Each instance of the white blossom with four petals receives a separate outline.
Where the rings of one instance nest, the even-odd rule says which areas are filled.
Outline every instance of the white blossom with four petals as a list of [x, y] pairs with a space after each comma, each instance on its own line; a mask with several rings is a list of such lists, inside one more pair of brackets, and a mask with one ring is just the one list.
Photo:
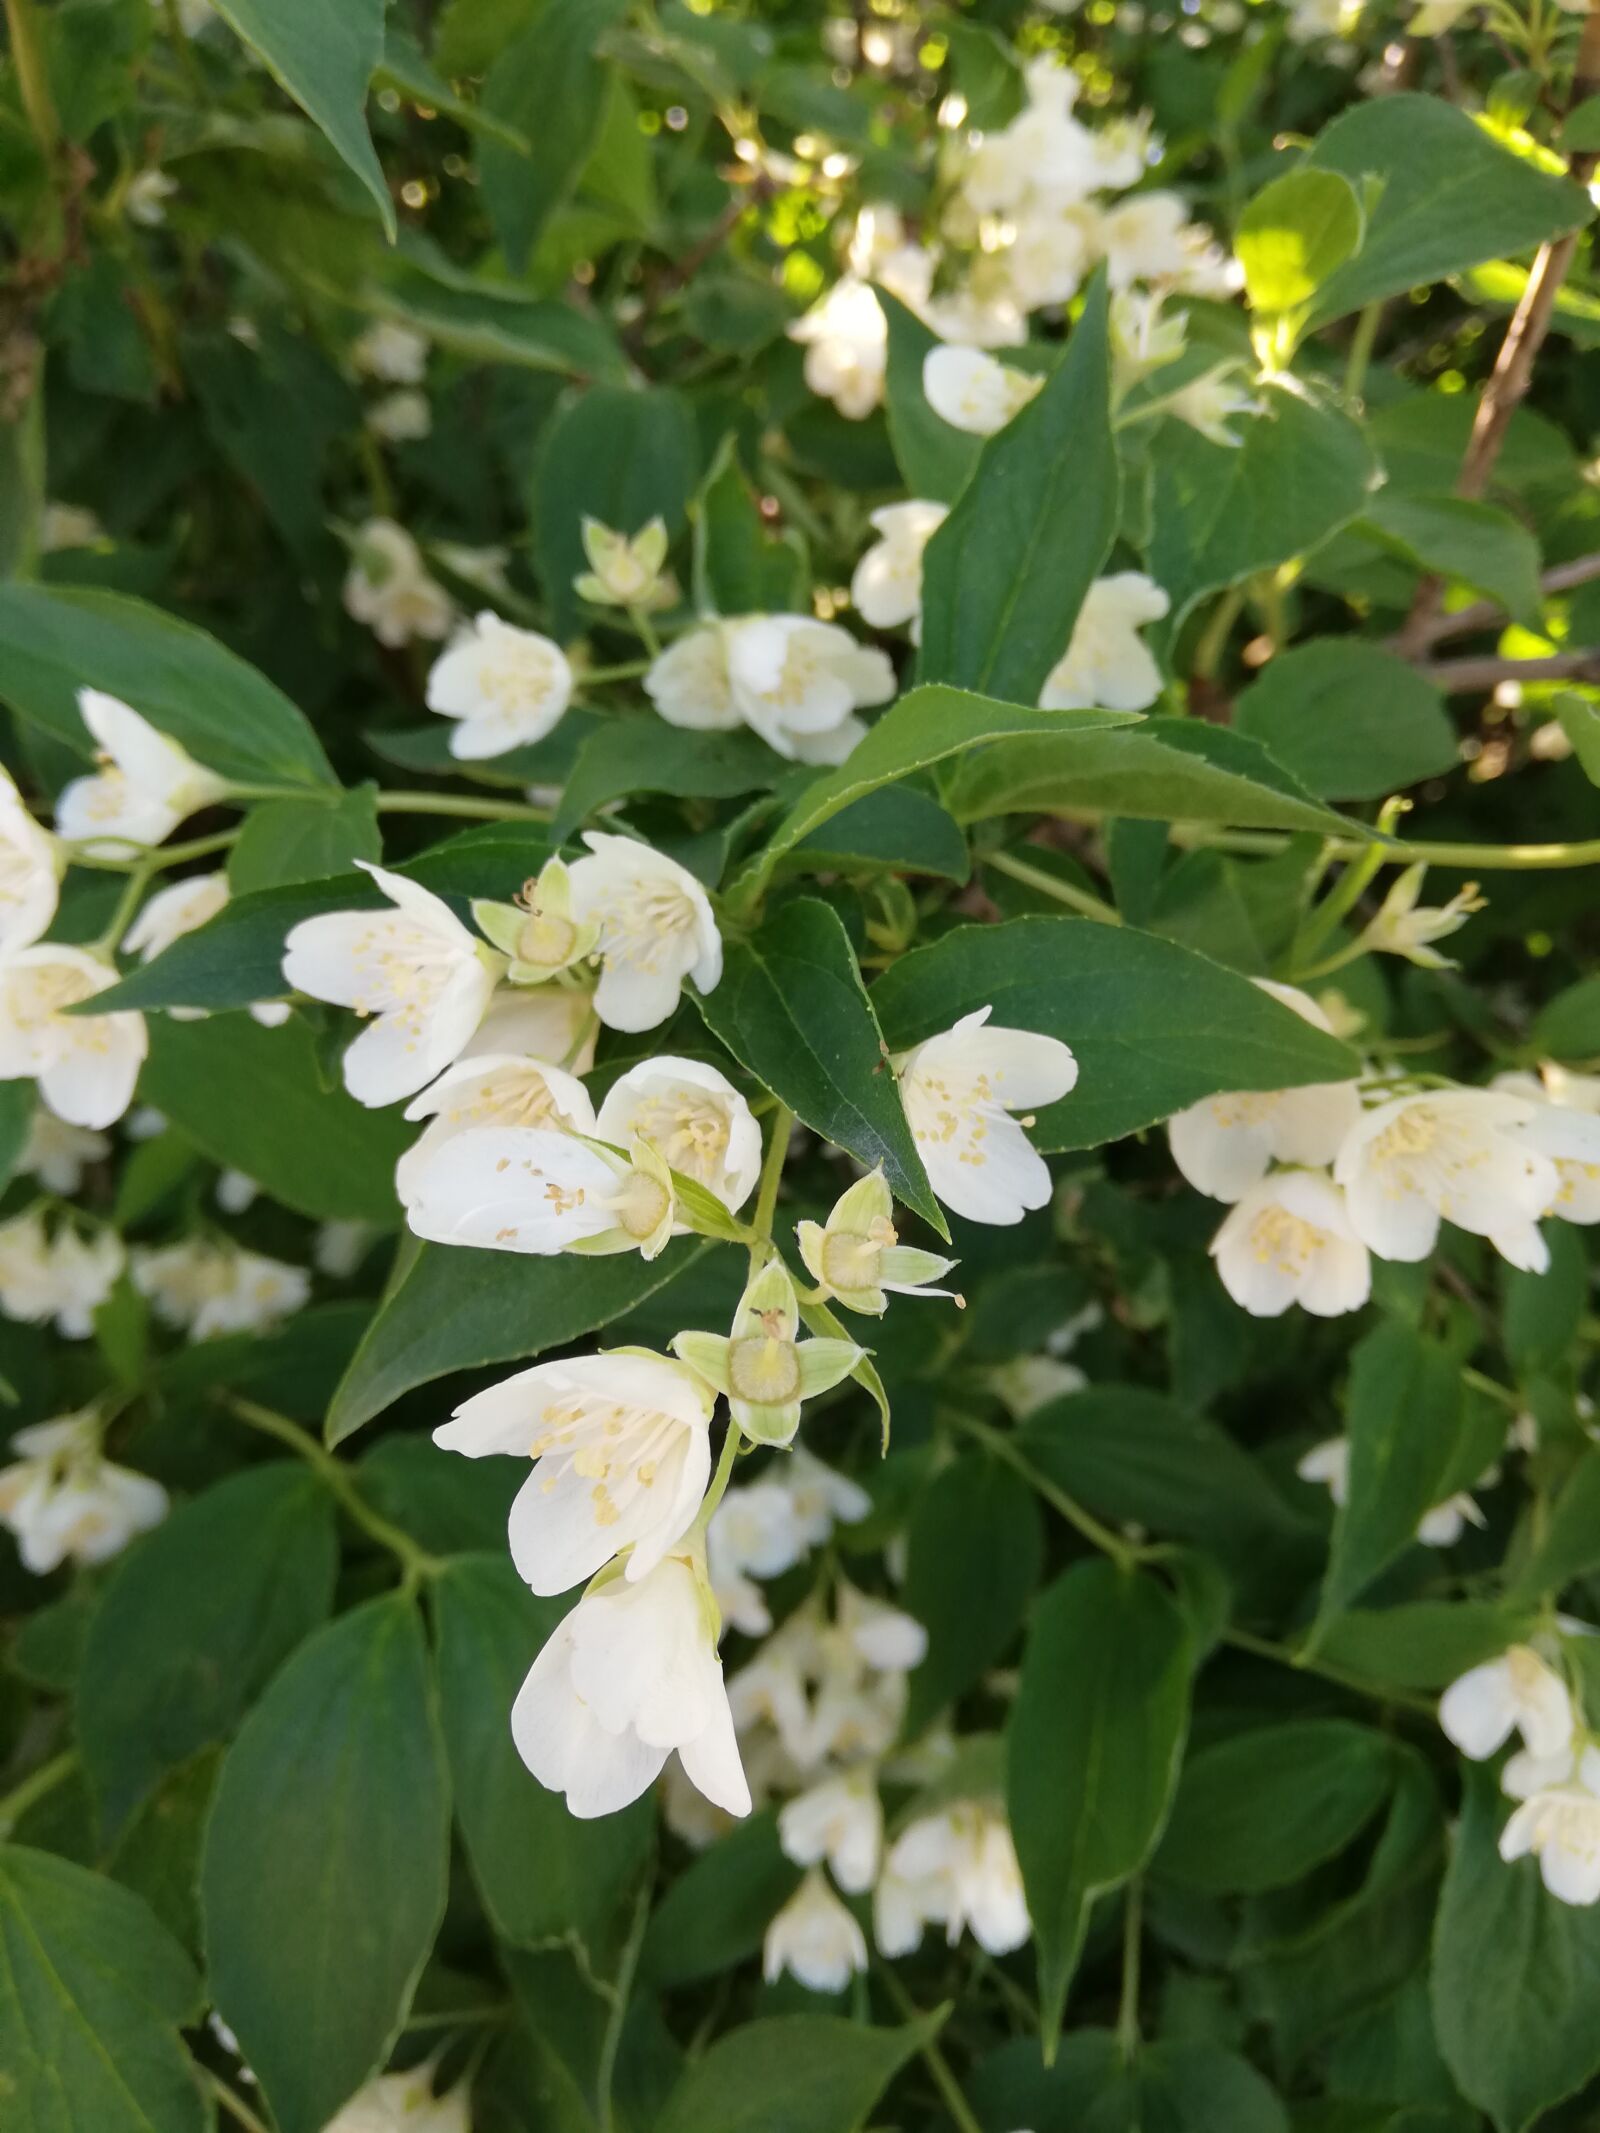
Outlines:
[[98, 747], [97, 771], [71, 781], [60, 793], [55, 808], [57, 834], [94, 852], [115, 854], [126, 846], [158, 846], [186, 817], [225, 797], [230, 789], [224, 778], [196, 763], [180, 745], [125, 702], [100, 690], [84, 687], [77, 692], [78, 711]]
[[1232, 1299], [1253, 1316], [1276, 1317], [1295, 1302], [1314, 1316], [1332, 1317], [1356, 1310], [1367, 1301], [1371, 1286], [1370, 1253], [1352, 1229], [1340, 1188], [1322, 1171], [1288, 1169], [1274, 1172], [1247, 1189], [1228, 1214], [1209, 1247], [1221, 1279]]
[[10, 1451], [20, 1456], [0, 1470], [0, 1523], [12, 1532], [24, 1567], [35, 1574], [46, 1575], [64, 1562], [100, 1563], [119, 1553], [134, 1536], [161, 1522], [170, 1506], [166, 1490], [154, 1479], [106, 1460], [101, 1450], [102, 1425], [92, 1409], [17, 1430], [11, 1440]]
[[745, 1098], [717, 1068], [693, 1059], [660, 1054], [621, 1075], [602, 1101], [594, 1131], [598, 1139], [626, 1149], [637, 1139], [655, 1148], [671, 1169], [706, 1189], [731, 1212], [737, 1212], [754, 1189], [761, 1169], [762, 1134]]
[[546, 636], [505, 621], [486, 610], [469, 623], [434, 663], [427, 680], [425, 700], [429, 709], [455, 722], [448, 746], [454, 759], [471, 761], [488, 759], [541, 740], [557, 725], [570, 704], [574, 683], [572, 668], [558, 645]]
[[1147, 709], [1161, 696], [1163, 684], [1160, 668], [1137, 632], [1169, 612], [1168, 594], [1143, 572], [1127, 571], [1096, 579], [1085, 594], [1067, 649], [1045, 680], [1039, 701], [1043, 709], [1102, 708], [1133, 712]]
[[1027, 1211], [1047, 1205], [1052, 1189], [1048, 1166], [1027, 1139], [1023, 1121], [1009, 1115], [1056, 1102], [1075, 1087], [1078, 1070], [1071, 1048], [1054, 1037], [990, 1025], [987, 1006], [894, 1059], [905, 1111], [936, 1198], [958, 1215], [979, 1223], [1007, 1225], [1019, 1222]]
[[550, 1129], [590, 1136], [597, 1129], [593, 1104], [580, 1079], [541, 1059], [505, 1053], [479, 1053], [474, 1050], [461, 1058], [411, 1101], [403, 1116], [429, 1121], [416, 1143], [397, 1162], [395, 1188], [403, 1206], [436, 1197], [437, 1187], [430, 1177], [434, 1164], [451, 1162], [448, 1149], [465, 1131], [492, 1126]]
[[1572, 1739], [1575, 1719], [1564, 1680], [1528, 1645], [1514, 1645], [1498, 1658], [1471, 1669], [1446, 1688], [1439, 1705], [1440, 1726], [1455, 1745], [1472, 1760], [1484, 1760], [1496, 1753], [1515, 1730], [1520, 1733], [1528, 1751], [1540, 1759], [1564, 1755]]
[[832, 1994], [844, 1991], [852, 1976], [867, 1970], [868, 1952], [865, 1937], [855, 1918], [831, 1887], [820, 1869], [813, 1869], [769, 1923], [763, 1940], [763, 1977], [771, 1985], [787, 1972], [810, 1991]]
[[930, 540], [948, 516], [947, 504], [914, 499], [877, 508], [868, 520], [879, 537], [856, 564], [851, 583], [851, 602], [864, 621], [873, 629], [890, 629], [910, 624], [913, 642], [920, 641], [924, 552]]
[[722, 975], [722, 940], [705, 890], [687, 868], [632, 838], [590, 831], [583, 836], [589, 851], [568, 869], [573, 914], [580, 922], [597, 924], [601, 974], [593, 1005], [601, 1021], [608, 1027], [635, 1034], [658, 1026], [676, 1010], [686, 977], [702, 995], [715, 989]]
[[67, 1124], [100, 1130], [118, 1121], [128, 1108], [149, 1044], [143, 1016], [125, 1010], [84, 1017], [67, 1011], [117, 982], [116, 969], [86, 949], [62, 944], [38, 944], [0, 961], [0, 1080], [34, 1078], [51, 1111]]
[[1386, 1259], [1417, 1262], [1432, 1252], [1442, 1219], [1489, 1239], [1513, 1265], [1543, 1272], [1549, 1256], [1537, 1223], [1558, 1196], [1561, 1182], [1552, 1159], [1530, 1146], [1524, 1131], [1534, 1120], [1537, 1107], [1520, 1097], [1488, 1089], [1457, 1088], [1398, 1095], [1366, 1112], [1345, 1136], [1334, 1160], [1334, 1177], [1344, 1190], [1352, 1227], [1370, 1249]]

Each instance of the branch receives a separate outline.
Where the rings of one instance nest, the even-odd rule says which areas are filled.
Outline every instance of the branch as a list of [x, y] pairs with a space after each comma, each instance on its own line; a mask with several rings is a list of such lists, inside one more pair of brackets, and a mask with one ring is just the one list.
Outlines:
[[[1495, 600], [1483, 600], [1463, 608], [1430, 617], [1413, 650], [1413, 655], [1445, 639], [1503, 626], [1507, 618], [1505, 608]], [[1552, 567], [1540, 576], [1540, 591], [1547, 595], [1569, 591], [1600, 578], [1600, 553]], [[1400, 649], [1399, 638], [1391, 641], [1393, 649]]]
[[1418, 671], [1449, 694], [1464, 695], [1492, 689], [1504, 681], [1547, 682], [1569, 680], [1600, 683], [1600, 649], [1583, 649], [1539, 658], [1519, 659], [1490, 656], [1449, 659], [1420, 665]]

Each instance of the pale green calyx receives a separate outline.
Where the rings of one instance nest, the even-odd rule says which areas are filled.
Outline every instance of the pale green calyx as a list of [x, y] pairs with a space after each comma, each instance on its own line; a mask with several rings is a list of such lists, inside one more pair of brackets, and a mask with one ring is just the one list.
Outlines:
[[755, 1441], [786, 1446], [798, 1429], [803, 1401], [837, 1385], [863, 1359], [865, 1351], [852, 1342], [830, 1339], [798, 1340], [799, 1310], [793, 1282], [781, 1260], [773, 1258], [753, 1277], [739, 1303], [730, 1337], [698, 1332], [682, 1332], [670, 1343], [674, 1353], [728, 1398], [731, 1415], [745, 1435]]
[[590, 603], [645, 611], [672, 605], [679, 595], [671, 577], [662, 574], [670, 540], [662, 518], [653, 518], [631, 538], [586, 515], [582, 522], [582, 540], [591, 570], [576, 577], [573, 585], [581, 598]]
[[601, 1257], [636, 1248], [645, 1260], [655, 1259], [671, 1239], [678, 1210], [672, 1172], [652, 1145], [635, 1138], [625, 1160], [604, 1143], [590, 1139], [585, 1144], [602, 1154], [617, 1171], [617, 1187], [602, 1203], [615, 1219], [614, 1226], [594, 1235], [575, 1237], [563, 1248], [575, 1252]]
[[926, 1251], [899, 1245], [892, 1217], [893, 1201], [880, 1167], [856, 1182], [838, 1200], [824, 1225], [804, 1221], [795, 1227], [802, 1259], [823, 1293], [836, 1297], [846, 1308], [865, 1315], [882, 1316], [890, 1293], [926, 1293], [947, 1296], [953, 1292], [928, 1289], [957, 1263]]
[[508, 958], [507, 979], [518, 986], [542, 984], [593, 954], [598, 940], [598, 925], [576, 921], [572, 915], [569, 873], [561, 859], [552, 857], [534, 880], [527, 881], [512, 904], [480, 900], [472, 904], [473, 917], [486, 938]]

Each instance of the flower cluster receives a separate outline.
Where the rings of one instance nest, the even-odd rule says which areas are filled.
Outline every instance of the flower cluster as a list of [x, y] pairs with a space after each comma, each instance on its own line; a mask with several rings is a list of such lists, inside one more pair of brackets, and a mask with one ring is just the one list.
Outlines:
[[[1515, 1731], [1523, 1743], [1500, 1770], [1501, 1790], [1517, 1804], [1500, 1837], [1500, 1855], [1508, 1862], [1534, 1855], [1546, 1890], [1563, 1903], [1588, 1907], [1600, 1901], [1600, 1749], [1576, 1712], [1566, 1684], [1544, 1651], [1519, 1643], [1494, 1660], [1475, 1667], [1452, 1684], [1440, 1701], [1439, 1720], [1450, 1740], [1471, 1760], [1483, 1761], [1497, 1754]], [[1562, 1624], [1580, 1632], [1583, 1625]]]

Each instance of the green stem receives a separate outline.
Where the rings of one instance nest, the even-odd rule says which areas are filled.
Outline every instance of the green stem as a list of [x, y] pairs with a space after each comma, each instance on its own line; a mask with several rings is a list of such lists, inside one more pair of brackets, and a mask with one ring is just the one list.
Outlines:
[[614, 2133], [615, 2116], [612, 2090], [631, 1990], [649, 1919], [653, 1889], [649, 1878], [641, 1885], [628, 1935], [620, 1957], [600, 2052], [596, 2078], [600, 2112], [600, 2133]]
[[0, 1800], [0, 1839], [6, 1838], [30, 1808], [73, 1774], [79, 1763], [78, 1751], [69, 1748], [40, 1765]]
[[[69, 864], [95, 871], [134, 873], [142, 869], [149, 871], [162, 870], [228, 849], [239, 838], [240, 825], [178, 844], [153, 848], [129, 845], [127, 858], [114, 858], [66, 840], [61, 845]], [[113, 840], [91, 840], [91, 844], [107, 844]]]
[[1383, 306], [1380, 300], [1365, 305], [1359, 314], [1349, 347], [1343, 386], [1343, 396], [1348, 403], [1360, 398], [1380, 323]]
[[582, 669], [577, 677], [581, 685], [635, 679], [648, 672], [653, 660], [643, 660], [607, 666]]
[[780, 1103], [774, 1112], [758, 1188], [758, 1194], [752, 1224], [757, 1241], [751, 1245], [752, 1272], [758, 1271], [759, 1243], [770, 1242], [782, 1169], [786, 1157], [794, 1124], [794, 1116], [787, 1106]]
[[89, 944], [89, 952], [105, 959], [113, 956], [124, 933], [130, 925], [156, 868], [153, 861], [148, 858], [130, 871], [107, 926], [96, 940]]
[[1347, 865], [1339, 881], [1316, 909], [1309, 913], [1294, 944], [1294, 960], [1297, 971], [1320, 948], [1354, 906], [1370, 882], [1385, 862], [1382, 845], [1374, 844]]
[[982, 863], [1092, 919], [1115, 925], [1122, 924], [1121, 915], [1108, 903], [1098, 897], [1071, 884], [1004, 851], [996, 851], [983, 854]]
[[1139, 2012], [1143, 1908], [1142, 1880], [1136, 1877], [1127, 1884], [1125, 1899], [1121, 1990], [1116, 2031], [1118, 2044], [1125, 2061], [1131, 2062], [1137, 2053], [1141, 2039]]
[[306, 1431], [290, 1419], [241, 1396], [229, 1396], [222, 1405], [241, 1422], [285, 1443], [315, 1471], [354, 1523], [370, 1538], [398, 1558], [409, 1584], [440, 1575], [445, 1566], [442, 1560], [420, 1547], [412, 1537], [372, 1508], [362, 1495], [348, 1468]]
[[548, 822], [551, 811], [529, 805], [475, 796], [406, 791], [378, 793], [375, 805], [380, 813], [432, 815], [490, 821], [502, 820]]
[[742, 1439], [740, 1428], [730, 1414], [717, 1466], [706, 1494], [685, 1541], [691, 1541], [704, 1534], [729, 1485]]
[[939, 1419], [969, 1434], [1026, 1480], [1042, 1498], [1053, 1506], [1087, 1541], [1110, 1557], [1122, 1571], [1132, 1570], [1145, 1551], [1124, 1540], [1048, 1478], [1012, 1442], [1005, 1433], [968, 1416], [945, 1409]]
[[[1381, 845], [1382, 864], [1426, 863], [1449, 868], [1500, 871], [1530, 871], [1600, 866], [1600, 839], [1553, 844], [1490, 845], [1462, 842], [1396, 841]], [[1173, 842], [1185, 849], [1201, 848], [1274, 857], [1288, 847], [1288, 835], [1273, 831], [1215, 830], [1203, 824], [1174, 823], [1169, 831]], [[1332, 856], [1354, 860], [1372, 850], [1372, 839], [1337, 838], [1329, 840]]]
[[1335, 1685], [1376, 1702], [1414, 1711], [1433, 1719], [1437, 1716], [1434, 1701], [1399, 1690], [1385, 1688], [1303, 1652], [1243, 1630], [1229, 1629], [1223, 1633], [1222, 1642], [1230, 1647], [1300, 1672], [1313, 1674]]
[[247, 2133], [270, 2133], [266, 2123], [249, 2107], [231, 2086], [209, 2069], [201, 2069], [202, 2078], [214, 2097]]
[[[950, 2118], [959, 2133], [982, 2133], [982, 2129], [936, 2041], [931, 2038], [919, 2048], [922, 2058], [940, 2094]], [[874, 1973], [906, 2022], [920, 2022], [925, 2018], [888, 1965], [876, 1964]]]
[[1219, 670], [1229, 635], [1244, 605], [1245, 589], [1237, 585], [1223, 594], [1206, 625], [1195, 651], [1192, 672], [1195, 680], [1214, 681]]
[[5, 0], [5, 12], [9, 35], [10, 51], [23, 107], [39, 147], [47, 163], [53, 159], [61, 134], [33, 0]]

